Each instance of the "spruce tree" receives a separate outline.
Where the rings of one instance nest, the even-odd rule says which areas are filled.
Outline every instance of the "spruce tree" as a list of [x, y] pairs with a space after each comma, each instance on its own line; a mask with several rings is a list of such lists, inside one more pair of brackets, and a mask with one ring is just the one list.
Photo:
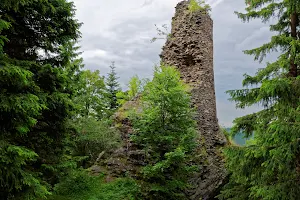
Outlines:
[[110, 66], [110, 71], [108, 74], [106, 81], [107, 92], [107, 96], [109, 99], [109, 108], [111, 112], [112, 112], [117, 109], [119, 105], [117, 99], [117, 94], [119, 90], [120, 92], [120, 86], [118, 82], [119, 77], [118, 77], [116, 72], [115, 69], [115, 65], [113, 61], [112, 64]]
[[72, 93], [72, 78], [76, 63], [69, 63], [73, 53], [71, 41], [76, 41], [80, 34], [78, 30], [81, 25], [74, 18], [75, 12], [73, 4], [63, 0], [54, 0], [48, 1], [40, 0], [30, 1], [2, 0], [0, 6], [0, 125], [0, 195], [2, 199], [36, 199], [45, 198], [49, 193], [49, 188], [58, 180], [54, 174], [58, 174], [64, 150], [64, 143], [67, 133], [65, 122], [68, 118], [73, 107], [70, 97]]
[[300, 73], [299, 69], [300, 61], [300, 26], [299, 22], [300, 16], [300, 2], [297, 0], [246, 0], [247, 6], [246, 13], [236, 13], [243, 21], [247, 21], [258, 18], [265, 22], [272, 18], [276, 19], [276, 23], [269, 26], [270, 30], [276, 33], [269, 42], [257, 48], [245, 51], [246, 54], [254, 55], [255, 59], [262, 62], [267, 53], [278, 50], [282, 53], [275, 62], [267, 63], [265, 68], [259, 70], [255, 75], [251, 76], [246, 74], [242, 85], [248, 88], [239, 90], [227, 91], [231, 95], [231, 99], [237, 103], [237, 107], [243, 108], [257, 104], [262, 106], [262, 110], [258, 112], [235, 119], [232, 131], [233, 136], [239, 131], [243, 131], [246, 137], [254, 134], [254, 138], [246, 147], [231, 146], [225, 149], [225, 153], [228, 170], [230, 173], [230, 181], [224, 188], [218, 199], [233, 199], [240, 200], [244, 199], [293, 200], [299, 199], [300, 193], [300, 100]]

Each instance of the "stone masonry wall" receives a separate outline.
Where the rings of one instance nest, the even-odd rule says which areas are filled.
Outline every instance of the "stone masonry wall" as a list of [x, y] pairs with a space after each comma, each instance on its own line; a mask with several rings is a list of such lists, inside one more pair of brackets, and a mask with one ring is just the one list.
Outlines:
[[181, 1], [176, 7], [176, 11], [175, 15], [172, 19], [172, 26], [171, 35], [167, 41], [160, 56], [163, 63], [177, 67], [181, 73], [182, 79], [192, 87], [192, 101], [197, 110], [196, 121], [197, 119], [199, 133], [204, 139], [204, 144], [207, 154], [208, 161], [204, 169], [199, 177], [194, 177], [191, 181], [195, 187], [193, 190], [189, 191], [191, 198], [195, 200], [204, 199], [213, 199], [217, 189], [223, 184], [223, 181], [226, 176], [223, 159], [222, 159], [219, 148], [227, 143], [224, 135], [220, 132], [216, 114], [216, 106], [214, 82], [213, 59], [213, 22], [209, 15], [199, 11], [191, 13], [188, 9], [188, 1]]

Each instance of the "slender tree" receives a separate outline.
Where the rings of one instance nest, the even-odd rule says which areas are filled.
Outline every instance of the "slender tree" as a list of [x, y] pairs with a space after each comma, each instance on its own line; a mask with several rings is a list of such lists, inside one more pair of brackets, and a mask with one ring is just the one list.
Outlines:
[[180, 74], [175, 68], [168, 66], [156, 67], [153, 80], [145, 86], [145, 90], [142, 96], [143, 111], [134, 124], [136, 134], [133, 136], [133, 140], [146, 151], [146, 156], [144, 161], [146, 165], [142, 170], [142, 179], [141, 184], [144, 196], [143, 199], [185, 199], [184, 190], [187, 186], [187, 177], [195, 168], [187, 163], [195, 149], [196, 145], [196, 124], [193, 118], [193, 112], [191, 108], [191, 102], [190, 95], [187, 91], [187, 86], [180, 79]]
[[141, 93], [142, 87], [142, 82], [137, 75], [136, 75], [132, 77], [129, 82], [128, 87], [129, 87], [128, 94], [129, 99], [131, 99], [137, 96], [140, 91]]
[[113, 61], [110, 67], [111, 71], [108, 74], [106, 81], [107, 92], [107, 96], [109, 99], [109, 108], [112, 112], [116, 109], [117, 109], [119, 105], [118, 106], [117, 95], [118, 91], [120, 91], [120, 86], [118, 82], [119, 77], [118, 77], [116, 72], [115, 69], [115, 64]]
[[106, 116], [106, 113], [108, 105], [108, 100], [105, 94], [106, 88], [105, 89], [104, 77], [100, 75], [100, 71], [98, 70], [91, 72], [90, 70], [86, 70], [81, 72], [80, 76], [80, 80], [78, 84], [80, 85], [80, 88], [78, 89], [78, 93], [75, 98], [75, 101], [78, 105], [80, 110], [81, 116], [85, 116], [87, 117], [91, 116], [97, 118], [97, 119], [101, 119]]
[[225, 150], [228, 170], [231, 174], [230, 181], [225, 187], [219, 197], [219, 199], [257, 199], [280, 200], [287, 199], [294, 200], [299, 199], [300, 193], [300, 109], [300, 78], [299, 74], [300, 54], [300, 26], [299, 22], [300, 14], [300, 2], [297, 0], [246, 0], [247, 6], [246, 13], [236, 13], [243, 21], [258, 18], [265, 22], [272, 18], [278, 19], [275, 24], [270, 25], [270, 30], [276, 32], [269, 42], [257, 48], [245, 51], [246, 54], [254, 55], [255, 59], [261, 62], [268, 52], [279, 50], [281, 54], [275, 62], [266, 64], [266, 67], [258, 71], [254, 76], [246, 75], [242, 85], [249, 88], [246, 89], [228, 91], [233, 101], [237, 102], [237, 107], [242, 108], [256, 104], [262, 105], [263, 109], [258, 112], [238, 118], [234, 121], [233, 134], [238, 133], [241, 129], [247, 137], [254, 133], [254, 139], [246, 147], [241, 147], [231, 146]]

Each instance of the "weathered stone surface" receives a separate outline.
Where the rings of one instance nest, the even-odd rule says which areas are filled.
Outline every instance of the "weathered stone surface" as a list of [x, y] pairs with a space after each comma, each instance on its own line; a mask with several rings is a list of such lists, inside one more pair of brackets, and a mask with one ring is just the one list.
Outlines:
[[130, 136], [133, 132], [132, 124], [128, 117], [129, 113], [134, 109], [137, 113], [141, 112], [141, 106], [139, 100], [140, 96], [138, 96], [133, 99], [127, 102], [115, 113], [114, 118], [114, 124], [120, 131], [123, 144], [122, 147], [118, 148], [113, 152], [107, 158], [103, 158], [100, 154], [99, 157], [100, 157], [95, 164], [95, 165], [90, 168], [91, 173], [96, 175], [100, 173], [106, 174], [108, 178], [112, 180], [115, 178], [126, 175], [130, 175], [132, 177], [136, 177], [139, 173], [140, 167], [145, 165], [144, 160], [145, 155], [145, 151], [140, 149], [131, 142]]
[[213, 22], [209, 15], [199, 11], [191, 13], [188, 9], [188, 1], [181, 1], [176, 7], [176, 11], [175, 15], [172, 19], [172, 25], [171, 36], [167, 41], [160, 56], [163, 63], [177, 67], [181, 73], [182, 79], [192, 87], [192, 101], [197, 110], [196, 119], [197, 120], [199, 133], [205, 140], [204, 144], [207, 152], [207, 163], [200, 175], [191, 180], [195, 188], [189, 191], [190, 198], [195, 200], [204, 199], [213, 199], [216, 192], [226, 176], [224, 165], [219, 149], [222, 146], [226, 144], [226, 138], [220, 131], [216, 115], [216, 106], [214, 82], [213, 59]]

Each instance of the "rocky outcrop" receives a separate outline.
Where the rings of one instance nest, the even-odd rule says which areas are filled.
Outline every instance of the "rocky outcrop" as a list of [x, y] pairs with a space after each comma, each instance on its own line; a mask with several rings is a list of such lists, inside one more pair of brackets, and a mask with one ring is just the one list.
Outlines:
[[[216, 105], [214, 83], [213, 56], [213, 22], [209, 15], [201, 11], [191, 12], [188, 9], [188, 1], [182, 1], [177, 5], [175, 15], [172, 19], [172, 27], [171, 34], [162, 50], [161, 59], [165, 64], [174, 66], [178, 68], [184, 81], [191, 86], [192, 100], [197, 111], [195, 117], [198, 124], [198, 131], [200, 135], [199, 146], [197, 153], [200, 160], [196, 162], [201, 165], [201, 172], [193, 176], [190, 181], [193, 188], [186, 192], [191, 200], [205, 200], [214, 199], [218, 191], [225, 181], [226, 175], [224, 164], [220, 149], [226, 144], [226, 138], [220, 131], [216, 115]], [[145, 154], [140, 148], [135, 146], [130, 140], [130, 134], [132, 134], [132, 125], [127, 115], [133, 108], [140, 113], [139, 97], [124, 104], [115, 115], [115, 124], [119, 129], [122, 135], [123, 146], [111, 154], [109, 158], [99, 159], [99, 163], [89, 169], [95, 174], [102, 172], [107, 173], [108, 181], [118, 176], [128, 174], [133, 177], [137, 175], [141, 167], [145, 165], [143, 162]]]
[[191, 198], [195, 200], [204, 199], [213, 199], [215, 193], [222, 184], [226, 176], [223, 160], [219, 148], [226, 144], [226, 138], [220, 131], [216, 115], [216, 106], [214, 82], [213, 59], [213, 22], [209, 15], [202, 11], [190, 12], [188, 8], [189, 1], [181, 1], [176, 7], [176, 11], [175, 15], [172, 19], [172, 27], [171, 34], [166, 43], [160, 56], [163, 63], [177, 67], [181, 73], [182, 79], [192, 87], [192, 100], [194, 105], [197, 110], [196, 118], [198, 125], [198, 131], [204, 140], [204, 144], [207, 154], [207, 163], [199, 176], [195, 176], [191, 181], [194, 186], [192, 190], [188, 191]]
[[101, 153], [96, 163], [89, 169], [92, 175], [97, 175], [100, 173], [104, 173], [106, 176], [106, 180], [109, 181], [113, 180], [114, 178], [121, 177], [127, 175], [136, 178], [139, 173], [140, 168], [145, 165], [144, 161], [145, 153], [146, 152], [132, 142], [130, 136], [133, 132], [132, 124], [129, 118], [131, 112], [139, 113], [142, 111], [139, 99], [140, 99], [140, 94], [133, 99], [127, 102], [115, 113], [113, 117], [114, 121], [114, 125], [119, 131], [121, 135], [122, 142], [122, 146], [114, 151], [107, 157], [100, 157]]

